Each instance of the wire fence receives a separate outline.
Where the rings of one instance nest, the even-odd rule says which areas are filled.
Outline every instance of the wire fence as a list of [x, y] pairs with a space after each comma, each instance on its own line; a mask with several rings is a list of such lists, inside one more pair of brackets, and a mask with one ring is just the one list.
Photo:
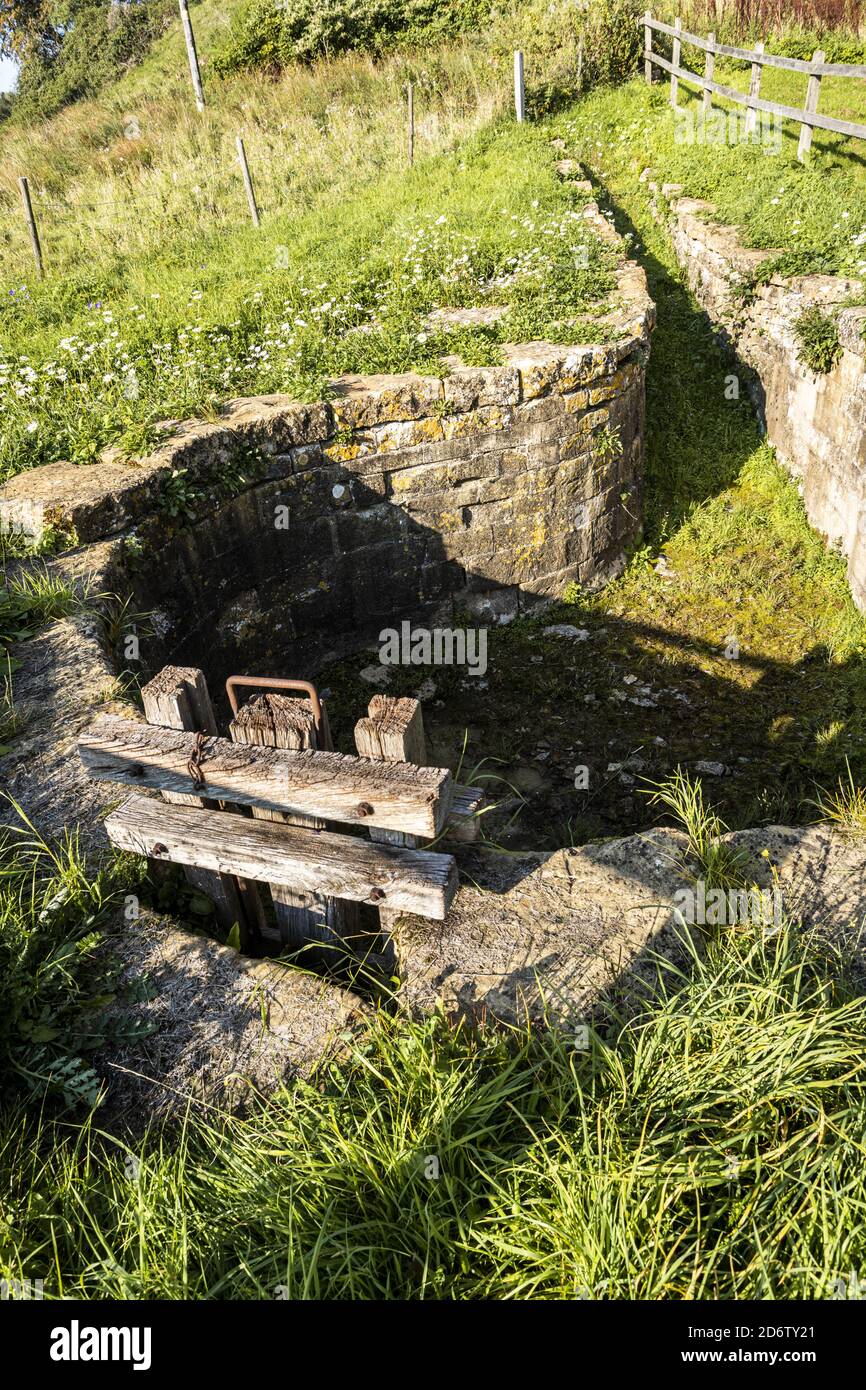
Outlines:
[[[242, 130], [235, 132], [234, 172], [230, 174], [226, 161], [215, 160], [196, 165], [194, 190], [185, 186], [173, 198], [170, 190], [155, 190], [118, 184], [110, 197], [94, 197], [85, 193], [79, 199], [50, 196], [34, 197], [27, 173], [18, 178], [21, 209], [38, 277], [43, 280], [52, 270], [52, 241], [71, 238], [86, 246], [92, 237], [92, 228], [75, 220], [97, 214], [125, 217], [130, 226], [143, 225], [147, 216], [168, 214], [173, 201], [187, 200], [185, 209], [190, 212], [189, 198], [197, 205], [225, 206], [227, 218], [240, 217], [241, 198], [245, 198], [250, 219], [256, 228], [261, 226], [263, 212], [258, 189], [255, 160], [251, 160]], [[416, 118], [417, 99], [416, 84], [409, 81], [404, 88], [405, 135], [401, 142], [407, 167], [414, 166], [421, 123]], [[184, 23], [194, 99], [198, 112], [204, 112], [206, 107], [191, 23], [187, 13]], [[514, 113], [518, 123], [527, 119], [523, 52], [514, 52]], [[269, 162], [268, 168], [285, 153], [275, 142], [266, 141], [265, 151], [260, 151]], [[237, 203], [227, 203], [227, 193], [232, 183], [237, 188]], [[36, 213], [44, 224], [51, 223], [54, 236], [45, 237]], [[186, 11], [185, 0], [180, 0], [182, 17]]]

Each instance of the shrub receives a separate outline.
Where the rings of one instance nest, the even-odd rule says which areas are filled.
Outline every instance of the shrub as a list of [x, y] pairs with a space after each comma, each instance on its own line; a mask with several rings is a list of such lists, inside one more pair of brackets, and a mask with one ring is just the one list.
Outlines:
[[832, 370], [839, 358], [842, 350], [835, 322], [816, 306], [811, 306], [794, 322], [794, 329], [799, 343], [798, 358], [814, 372], [824, 374]]
[[356, 49], [381, 50], [398, 38], [422, 41], [439, 39], [480, 27], [490, 18], [491, 0], [410, 0], [250, 0], [233, 22], [229, 38], [214, 59], [214, 69], [223, 76], [248, 67], [280, 68], [293, 61], [310, 61], [320, 56]]
[[16, 118], [25, 120], [44, 119], [72, 101], [96, 93], [145, 56], [153, 42], [176, 16], [177, 7], [173, 0], [142, 0], [135, 4], [120, 6], [85, 0], [73, 8], [71, 23], [54, 33], [51, 42], [31, 46], [27, 49], [19, 75], [19, 87], [13, 108]]

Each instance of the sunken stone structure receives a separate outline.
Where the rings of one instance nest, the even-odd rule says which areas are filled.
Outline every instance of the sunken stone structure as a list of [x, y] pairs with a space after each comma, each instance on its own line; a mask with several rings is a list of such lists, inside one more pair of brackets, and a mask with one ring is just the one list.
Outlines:
[[[303, 406], [279, 395], [234, 401], [214, 421], [173, 423], [165, 444], [136, 465], [107, 455], [96, 465], [50, 464], [11, 479], [0, 498], [44, 512], [75, 544], [74, 566], [94, 572], [101, 588], [134, 597], [132, 609], [152, 614], [141, 644], [145, 665], [152, 672], [165, 662], [202, 665], [213, 686], [232, 668], [313, 672], [322, 661], [358, 648], [403, 619], [432, 622], [462, 611], [479, 627], [504, 620], [562, 592], [570, 580], [596, 585], [616, 573], [640, 532], [642, 515], [645, 365], [654, 312], [642, 270], [622, 260], [611, 307], [600, 322], [601, 342], [580, 347], [537, 342], [504, 347], [502, 365], [476, 369], [452, 359], [443, 378], [413, 376], [339, 378], [328, 400]], [[617, 239], [593, 203], [587, 214], [604, 238]]]
[[[847, 557], [849, 582], [856, 605], [866, 611], [866, 339], [866, 285], [858, 280], [812, 274], [788, 279], [775, 276], [742, 292], [760, 266], [780, 252], [743, 248], [736, 228], [712, 222], [712, 204], [682, 196], [679, 185], [665, 185], [662, 190], [669, 204], [674, 248], [694, 293], [750, 371], [746, 383], [771, 444], [801, 487], [807, 515], [813, 526]], [[816, 374], [801, 359], [794, 324], [813, 305], [835, 321], [840, 347], [838, 358], [831, 371]]]

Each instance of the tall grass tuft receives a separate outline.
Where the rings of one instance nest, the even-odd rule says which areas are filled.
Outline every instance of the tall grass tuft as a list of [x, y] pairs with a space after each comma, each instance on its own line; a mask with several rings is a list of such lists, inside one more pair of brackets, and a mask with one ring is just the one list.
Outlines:
[[705, 803], [702, 782], [698, 779], [692, 780], [679, 766], [669, 778], [644, 790], [644, 794], [650, 796], [650, 804], [664, 806], [682, 827], [688, 838], [686, 855], [700, 866], [707, 888], [737, 887], [742, 884], [746, 855], [723, 839], [728, 829], [716, 812]]
[[0, 1258], [0, 1275], [45, 1274], [45, 1297], [389, 1299], [457, 1298], [824, 1299], [866, 1262], [866, 1178], [861, 1140], [866, 1126], [866, 1008], [847, 986], [844, 957], [790, 924], [771, 938], [760, 932], [723, 934], [678, 973], [660, 964], [657, 990], [640, 1016], [623, 1025], [608, 1017], [583, 1053], [562, 1035], [453, 1025], [440, 1015], [421, 1023], [382, 1015], [347, 1067], [332, 1067], [254, 1107], [243, 1121], [192, 1110], [176, 1132], [126, 1139], [90, 1123], [76, 1130], [8, 1114], [0, 1141], [0, 1173], [12, 1215]]
[[846, 758], [846, 775], [838, 779], [836, 786], [833, 790], [821, 792], [814, 804], [819, 811], [821, 820], [826, 821], [845, 831], [859, 835], [866, 834], [866, 789], [855, 783], [849, 760]]

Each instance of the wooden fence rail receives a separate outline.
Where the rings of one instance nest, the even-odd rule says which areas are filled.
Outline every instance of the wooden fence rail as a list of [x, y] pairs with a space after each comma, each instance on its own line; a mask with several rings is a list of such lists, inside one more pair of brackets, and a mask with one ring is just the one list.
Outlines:
[[[683, 29], [679, 20], [673, 26], [655, 19], [648, 10], [638, 22], [644, 29], [644, 68], [646, 81], [651, 83], [653, 66], [657, 66], [670, 74], [670, 102], [676, 109], [679, 81], [697, 88], [704, 93], [704, 109], [708, 107], [710, 93], [747, 108], [747, 128], [750, 133], [755, 129], [758, 110], [799, 123], [801, 128], [798, 156], [802, 162], [810, 150], [813, 128], [823, 129], [853, 138], [866, 140], [866, 125], [820, 114], [818, 110], [821, 78], [825, 76], [866, 78], [866, 65], [826, 63], [824, 51], [816, 50], [811, 60], [803, 60], [765, 53], [761, 43], [751, 50], [717, 43], [713, 34], [703, 37]], [[808, 77], [808, 88], [804, 108], [795, 107], [761, 98], [759, 88], [764, 67], [773, 67], [802, 73]], [[752, 69], [749, 93], [716, 82], [713, 77], [715, 56], [726, 57], [749, 63]], [[706, 54], [704, 74], [699, 74], [681, 65], [681, 47], [683, 43], [696, 47]], [[672, 61], [652, 50], [652, 31], [670, 36], [673, 42]]]

